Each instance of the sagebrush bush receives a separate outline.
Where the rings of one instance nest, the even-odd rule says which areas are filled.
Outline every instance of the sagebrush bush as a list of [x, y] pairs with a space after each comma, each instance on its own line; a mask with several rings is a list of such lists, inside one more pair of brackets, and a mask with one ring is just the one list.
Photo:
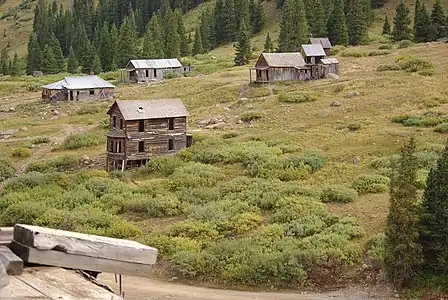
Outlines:
[[368, 51], [367, 56], [378, 56], [390, 54], [392, 52], [389, 50], [373, 50], [369, 52]]
[[251, 122], [259, 119], [263, 117], [262, 116], [261, 112], [255, 111], [247, 111], [240, 116], [240, 120], [244, 122]]
[[317, 100], [317, 97], [309, 93], [301, 92], [294, 92], [292, 93], [281, 93], [277, 96], [278, 102], [293, 103], [312, 102]]
[[304, 216], [311, 215], [319, 215], [323, 216], [328, 214], [327, 208], [324, 204], [320, 202], [316, 199], [308, 197], [287, 197], [280, 199], [274, 212], [271, 216], [269, 220], [272, 223], [287, 223], [297, 219]]
[[372, 266], [376, 269], [381, 269], [384, 263], [385, 251], [385, 245], [386, 239], [385, 235], [383, 233], [373, 236], [367, 240], [365, 244], [366, 260], [368, 264]]
[[0, 182], [4, 181], [5, 180], [15, 175], [16, 169], [10, 161], [2, 158], [0, 158]]
[[144, 171], [150, 173], [156, 172], [160, 173], [165, 176], [169, 176], [169, 175], [173, 174], [176, 169], [184, 165], [185, 165], [185, 161], [183, 160], [178, 156], [158, 156], [160, 157], [155, 157], [150, 159], [147, 163], [144, 168]]
[[165, 74], [165, 78], [168, 79], [179, 78], [184, 76], [181, 73], [177, 72], [168, 72]]
[[397, 64], [399, 65], [401, 69], [407, 72], [416, 72], [421, 70], [428, 69], [432, 68], [434, 66], [429, 62], [425, 61], [425, 60], [409, 56], [401, 56], [396, 59]]
[[433, 76], [435, 75], [435, 71], [431, 69], [425, 69], [418, 72], [418, 74], [422, 76]]
[[48, 143], [51, 141], [49, 137], [37, 137], [32, 140], [32, 144], [36, 145]]
[[77, 111], [76, 109], [76, 114], [79, 115], [96, 114], [102, 111], [101, 107], [97, 106], [93, 106], [90, 102], [88, 105], [85, 105], [80, 108]]
[[13, 226], [16, 224], [34, 224], [37, 219], [46, 211], [46, 206], [42, 202], [32, 201], [26, 201], [22, 202], [15, 203], [9, 206], [4, 210], [0, 214], [0, 226]]
[[179, 236], [173, 237], [163, 234], [157, 233], [150, 233], [146, 239], [146, 243], [151, 246], [156, 248], [160, 254], [162, 258], [171, 258], [174, 254], [181, 253], [184, 251], [188, 251], [196, 253], [200, 251], [202, 246], [200, 242], [194, 239], [187, 237], [183, 237]]
[[387, 191], [389, 186], [390, 180], [388, 177], [383, 176], [379, 175], [363, 174], [357, 177], [356, 177], [353, 183], [353, 187], [359, 194], [374, 193], [382, 193]]
[[349, 124], [348, 124], [347, 128], [351, 131], [356, 131], [360, 129], [361, 128], [361, 124], [357, 123], [351, 123]]
[[361, 57], [365, 56], [365, 53], [357, 49], [347, 49], [340, 53], [341, 56], [344, 57]]
[[377, 71], [381, 72], [386, 71], [395, 71], [400, 70], [400, 66], [399, 65], [394, 63], [395, 64], [384, 64], [380, 65], [377, 67]]
[[321, 198], [322, 202], [336, 202], [345, 203], [352, 202], [356, 201], [358, 197], [358, 193], [356, 190], [340, 185], [331, 185], [333, 186], [328, 186], [324, 188], [323, 189]]
[[28, 148], [16, 148], [12, 151], [12, 155], [13, 157], [26, 158], [30, 157], [32, 155], [32, 151]]
[[382, 44], [378, 46], [378, 49], [381, 50], [392, 50], [393, 48], [393, 44]]
[[18, 177], [8, 179], [4, 184], [4, 190], [6, 193], [15, 191], [19, 191], [35, 187], [40, 185], [51, 184], [55, 184], [62, 187], [66, 187], [68, 184], [68, 178], [66, 174], [62, 173], [50, 173], [44, 174], [37, 172], [28, 172], [30, 173], [23, 174]]
[[58, 156], [44, 160], [36, 161], [31, 162], [26, 168], [24, 172], [38, 172], [42, 173], [61, 172], [68, 171], [74, 169], [78, 167], [80, 163], [80, 157], [75, 155], [65, 155], [61, 156]]
[[174, 188], [180, 188], [187, 187], [191, 188], [198, 187], [207, 187], [214, 186], [219, 180], [223, 179], [223, 174], [221, 170], [217, 167], [201, 163], [189, 162], [183, 166], [176, 169], [170, 177], [171, 183]]
[[346, 47], [342, 45], [336, 45], [331, 48], [330, 49], [330, 55], [336, 55], [340, 52], [346, 49]]
[[403, 40], [401, 41], [400, 41], [398, 45], [398, 49], [402, 49], [410, 47], [413, 44], [412, 41], [408, 40]]
[[421, 169], [417, 171], [416, 186], [419, 189], [424, 190], [426, 187], [428, 175], [428, 170], [426, 169]]
[[440, 124], [434, 128], [434, 131], [440, 133], [447, 133], [448, 131], [448, 123], [442, 123]]
[[87, 132], [83, 133], [78, 133], [69, 135], [63, 142], [61, 146], [62, 149], [67, 149], [71, 150], [76, 149], [89, 147], [101, 145], [105, 143], [106, 138], [103, 132]]

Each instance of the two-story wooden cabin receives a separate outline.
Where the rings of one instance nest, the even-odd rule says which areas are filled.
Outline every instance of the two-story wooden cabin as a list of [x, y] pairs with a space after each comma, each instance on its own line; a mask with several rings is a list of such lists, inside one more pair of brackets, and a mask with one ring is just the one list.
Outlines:
[[110, 129], [107, 135], [107, 170], [119, 169], [123, 170], [144, 165], [151, 157], [173, 153], [187, 146], [187, 116], [189, 115], [184, 105], [180, 99], [161, 99], [157, 100], [116, 100], [107, 113], [110, 117]]

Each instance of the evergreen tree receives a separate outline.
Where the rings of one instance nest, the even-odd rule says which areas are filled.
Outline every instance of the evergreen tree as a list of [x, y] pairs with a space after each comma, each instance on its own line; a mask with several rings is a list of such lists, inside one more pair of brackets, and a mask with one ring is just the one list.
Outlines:
[[164, 49], [163, 42], [162, 29], [159, 22], [158, 15], [154, 14], [150, 21], [148, 25], [147, 31], [144, 38], [143, 47], [143, 56], [146, 58], [151, 59], [164, 58]]
[[[238, 30], [241, 28], [241, 23], [243, 22], [247, 23], [245, 25], [247, 29], [251, 28], [251, 19], [249, 7], [249, 0], [231, 0], [233, 1], [234, 9], [235, 17], [234, 15], [235, 24], [234, 29]], [[233, 31], [233, 36], [235, 40], [238, 36]], [[238, 32], [239, 35], [239, 30]]]
[[201, 42], [204, 52], [206, 52], [212, 49], [212, 46], [210, 42], [211, 36], [211, 34], [212, 24], [209, 23], [213, 20], [211, 20], [211, 14], [209, 11], [205, 11], [201, 16], [200, 23], [200, 35], [202, 40]]
[[76, 56], [74, 52], [72, 46], [69, 51], [69, 53], [67, 63], [67, 71], [72, 74], [77, 73], [78, 66], [78, 62], [76, 58]]
[[417, 42], [427, 42], [433, 40], [435, 37], [435, 33], [433, 29], [429, 15], [424, 4], [420, 4], [418, 0], [416, 3], [416, 9], [414, 23], [414, 40]]
[[394, 19], [394, 27], [392, 32], [392, 36], [395, 41], [408, 40], [410, 39], [410, 23], [411, 23], [409, 15], [409, 10], [404, 1], [405, 0], [400, 0], [400, 1], [396, 8], [396, 11]]
[[344, 9], [343, 0], [335, 0], [333, 9], [327, 22], [327, 28], [328, 36], [330, 40], [333, 45], [347, 45], [349, 41], [348, 38], [348, 34], [346, 21], [344, 13]]
[[237, 43], [235, 45], [236, 50], [235, 59], [235, 64], [236, 66], [240, 66], [248, 64], [251, 54], [250, 34], [245, 22], [241, 22], [241, 26]]
[[119, 45], [118, 54], [119, 62], [118, 60], [120, 66], [125, 66], [130, 60], [138, 58], [138, 51], [137, 42], [138, 42], [137, 35], [137, 30], [133, 14], [125, 17], [124, 21], [120, 28], [119, 33]]
[[99, 51], [101, 64], [104, 71], [111, 71], [111, 65], [113, 57], [113, 55], [110, 50], [111, 50], [111, 40], [109, 27], [107, 23], [108, 22], [104, 22], [101, 32], [99, 44], [99, 48], [98, 46]]
[[0, 73], [4, 75], [9, 75], [10, 71], [9, 64], [9, 56], [7, 47], [3, 48], [0, 54]]
[[391, 33], [391, 29], [390, 24], [388, 17], [387, 15], [384, 21], [382, 33], [383, 35], [387, 35]]
[[98, 74], [102, 72], [101, 62], [99, 57], [97, 53], [95, 53], [92, 65], [92, 69], [91, 72], [95, 73], [93, 74]]
[[83, 23], [78, 23], [74, 43], [73, 41], [73, 46], [74, 52], [77, 56], [77, 60], [79, 64], [80, 65], [84, 67], [88, 66], [89, 62], [89, 50], [91, 47], [90, 41], [89, 40], [84, 26]]
[[219, 26], [222, 26], [222, 42], [227, 43], [225, 42], [230, 42], [234, 41], [235, 37], [235, 33], [237, 30], [236, 24], [237, 24], [235, 17], [236, 16], [235, 11], [235, 9], [234, 0], [224, 0], [224, 4], [222, 18], [222, 24], [219, 24]]
[[30, 36], [28, 44], [28, 48], [27, 67], [27, 74], [29, 75], [33, 74], [33, 71], [39, 71], [41, 68], [41, 63], [42, 55], [40, 47], [38, 42], [36, 38], [36, 35], [33, 31]]
[[87, 74], [93, 73], [94, 67], [93, 65], [97, 54], [96, 48], [92, 45], [90, 45], [86, 55], [86, 63], [82, 65], [82, 71]]
[[62, 72], [64, 71], [65, 67], [63, 54], [58, 40], [57, 39], [53, 33], [52, 39], [51, 48], [52, 49], [54, 54], [54, 58], [56, 62], [56, 65], [57, 73]]
[[192, 54], [195, 55], [200, 54], [204, 52], [203, 49], [201, 33], [200, 29], [197, 25], [195, 32], [195, 36], [192, 50]]
[[114, 70], [118, 68], [117, 63], [119, 60], [118, 56], [119, 44], [119, 33], [117, 27], [113, 23], [110, 32], [110, 52], [111, 58], [110, 56], [111, 61], [110, 66], [110, 70]]
[[269, 53], [274, 52], [274, 46], [272, 40], [271, 40], [269, 32], [268, 32], [265, 40], [264, 47], [264, 48], [263, 52], [265, 52]]
[[346, 19], [347, 21], [347, 26], [349, 37], [349, 44], [355, 46], [365, 41], [367, 35], [367, 31], [366, 16], [364, 12], [364, 3], [363, 5], [364, 0], [348, 0], [349, 6], [347, 15]]
[[186, 32], [186, 28], [185, 28], [182, 16], [182, 13], [178, 8], [175, 13], [177, 20], [177, 33], [179, 34], [180, 42], [180, 56], [182, 57], [189, 56], [190, 54], [190, 49], [187, 38]]
[[445, 16], [443, 9], [441, 5], [440, 0], [436, 0], [436, 2], [433, 7], [432, 9], [431, 16], [431, 22], [434, 28], [435, 32], [435, 38], [438, 39], [445, 37], [447, 33], [446, 22], [447, 24], [447, 19]]
[[12, 61], [12, 65], [10, 70], [10, 74], [14, 76], [20, 75], [21, 70], [20, 61], [19, 61], [17, 53], [15, 53]]
[[249, 5], [249, 9], [250, 17], [252, 28], [252, 33], [259, 33], [265, 24], [266, 20], [263, 4], [261, 0], [250, 0]]
[[319, 37], [323, 37], [327, 36], [326, 21], [325, 13], [323, 5], [321, 0], [316, 0], [315, 2], [314, 0], [314, 5], [315, 21], [310, 28], [311, 28], [311, 32], [312, 36]]
[[448, 200], [448, 187], [446, 183], [448, 178], [448, 144], [438, 160], [436, 166], [432, 168], [428, 176], [426, 188], [424, 194], [422, 206], [423, 206], [423, 212], [421, 224], [422, 225], [421, 240], [426, 267], [434, 274], [448, 276]]
[[164, 27], [164, 40], [165, 44], [164, 53], [167, 58], [180, 58], [180, 37], [178, 31], [177, 21], [173, 11], [169, 10], [166, 15], [164, 22], [165, 26]]
[[224, 13], [224, 0], [216, 0], [215, 8], [214, 13], [214, 29], [216, 41], [217, 45], [218, 44], [222, 43], [224, 40], [224, 27], [223, 29], [224, 19], [223, 17]]
[[305, 9], [302, 0], [286, 0], [283, 11], [282, 18], [280, 25], [279, 46], [278, 52], [294, 52], [299, 50], [301, 45], [307, 43], [309, 35], [308, 29], [308, 25], [305, 13]]
[[394, 167], [390, 185], [390, 195], [389, 212], [387, 219], [386, 230], [385, 263], [389, 279], [399, 287], [401, 287], [409, 282], [414, 277], [418, 274], [422, 261], [422, 251], [421, 247], [418, 243], [419, 235], [419, 213], [417, 197], [416, 178], [418, 167], [416, 155], [416, 144], [413, 137], [401, 149], [401, 155], [398, 162]]
[[54, 74], [58, 72], [58, 68], [56, 60], [54, 57], [54, 52], [49, 45], [45, 45], [42, 56], [41, 68], [43, 73], [48, 74]]

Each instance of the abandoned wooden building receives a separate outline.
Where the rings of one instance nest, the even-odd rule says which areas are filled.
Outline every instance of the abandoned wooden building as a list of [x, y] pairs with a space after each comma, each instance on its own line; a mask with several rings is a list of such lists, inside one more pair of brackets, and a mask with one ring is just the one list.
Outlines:
[[332, 47], [330, 40], [326, 37], [318, 37], [316, 38], [310, 38], [310, 44], [320, 44], [324, 50], [326, 54], [326, 56], [330, 56], [331, 55], [330, 51]]
[[107, 171], [118, 169], [123, 170], [140, 166], [145, 164], [151, 157], [174, 153], [180, 149], [189, 146], [192, 142], [191, 136], [187, 134], [187, 116], [189, 115], [184, 105], [180, 99], [159, 99], [157, 100], [119, 100], [114, 103], [107, 112], [110, 116], [110, 129], [107, 135]]
[[91, 100], [112, 99], [114, 96], [114, 92], [115, 86], [103, 79], [95, 75], [89, 75], [87, 76], [69, 76], [59, 81], [46, 85], [42, 86], [42, 99], [57, 100], [55, 101], [66, 100], [70, 100], [74, 101], [83, 100]]
[[126, 66], [125, 70], [122, 70], [122, 81], [139, 82], [145, 82], [161, 80], [165, 78], [168, 73], [175, 73], [182, 74], [188, 72], [192, 70], [192, 66], [183, 66], [178, 59], [174, 58], [175, 59], [161, 59], [139, 60], [131, 60]]
[[[279, 81], [294, 80], [312, 80], [326, 78], [331, 73], [339, 73], [339, 63], [336, 58], [326, 59], [326, 54], [323, 48], [320, 44], [309, 44], [301, 46], [301, 52], [281, 53], [262, 53], [257, 61], [256, 66], [250, 69], [250, 82], [259, 83], [267, 83]], [[252, 74], [255, 71], [254, 81]]]

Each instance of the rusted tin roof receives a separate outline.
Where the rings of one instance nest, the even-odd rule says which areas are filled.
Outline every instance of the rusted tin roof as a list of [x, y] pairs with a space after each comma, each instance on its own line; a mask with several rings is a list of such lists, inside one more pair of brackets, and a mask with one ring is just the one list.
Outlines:
[[326, 56], [326, 54], [321, 44], [309, 44], [305, 45], [302, 45], [302, 49], [305, 55], [305, 56], [309, 57], [318, 56]]
[[328, 38], [324, 37], [318, 37], [316, 38], [310, 38], [310, 43], [313, 44], [321, 44], [324, 49], [330, 49], [332, 47], [331, 43]]
[[271, 67], [289, 67], [291, 68], [296, 67], [305, 66], [305, 62], [300, 52], [292, 52], [290, 53], [262, 53], [261, 55], [265, 60], [268, 66]]
[[127, 120], [154, 119], [159, 118], [182, 117], [190, 115], [189, 114], [185, 107], [183, 103], [180, 99], [159, 99], [155, 100], [116, 100], [107, 113], [110, 114], [113, 107], [117, 105], [124, 119]]

